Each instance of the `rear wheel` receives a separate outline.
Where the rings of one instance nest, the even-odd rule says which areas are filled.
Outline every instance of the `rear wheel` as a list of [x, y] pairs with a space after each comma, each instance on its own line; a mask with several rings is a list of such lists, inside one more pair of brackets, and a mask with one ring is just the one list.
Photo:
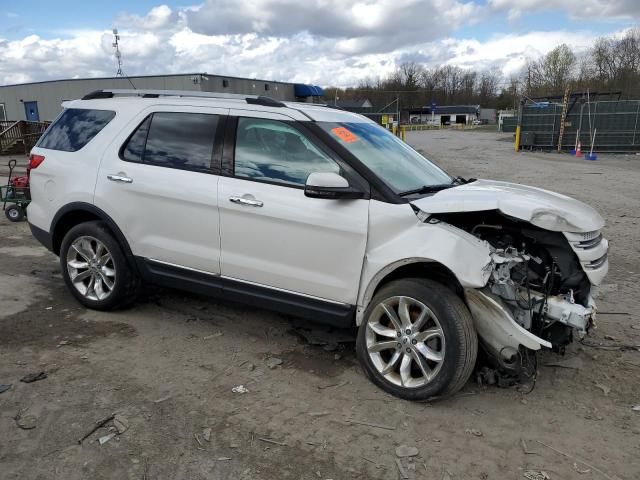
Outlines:
[[382, 389], [396, 396], [410, 400], [425, 400], [433, 397], [450, 395], [462, 388], [472, 373], [477, 355], [477, 337], [470, 312], [460, 298], [447, 288], [436, 282], [424, 279], [401, 279], [382, 287], [372, 300], [365, 312], [363, 322], [359, 329], [356, 349], [360, 362], [368, 377]]
[[5, 214], [8, 219], [13, 222], [18, 222], [23, 220], [25, 216], [24, 209], [20, 206], [16, 204], [12, 204], [5, 208]]
[[134, 301], [138, 291], [139, 281], [137, 274], [130, 266], [123, 252], [121, 247], [106, 227], [104, 223], [99, 221], [91, 221], [74, 226], [65, 236], [61, 244], [60, 259], [63, 276], [70, 291], [83, 305], [92, 309], [107, 310], [124, 307]]

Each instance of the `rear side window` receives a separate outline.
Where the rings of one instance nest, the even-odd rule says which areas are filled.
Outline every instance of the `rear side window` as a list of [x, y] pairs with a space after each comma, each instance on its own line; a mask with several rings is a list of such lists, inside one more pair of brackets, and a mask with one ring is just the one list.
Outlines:
[[122, 149], [122, 158], [128, 161], [145, 163], [159, 166], [189, 170], [208, 170], [211, 166], [215, 136], [219, 123], [219, 116], [210, 114], [169, 112], [157, 112], [146, 118], [139, 126]]
[[74, 152], [79, 150], [92, 140], [115, 116], [115, 111], [80, 109], [66, 109], [50, 127], [38, 143], [37, 146], [41, 148], [70, 152]]

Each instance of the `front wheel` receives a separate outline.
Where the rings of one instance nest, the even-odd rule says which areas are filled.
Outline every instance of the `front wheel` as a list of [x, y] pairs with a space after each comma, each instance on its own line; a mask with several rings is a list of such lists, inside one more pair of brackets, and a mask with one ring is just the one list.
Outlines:
[[359, 328], [356, 349], [359, 360], [367, 376], [377, 385], [389, 393], [408, 400], [426, 400], [433, 397], [450, 395], [462, 388], [471, 375], [477, 356], [478, 340], [471, 315], [464, 302], [448, 288], [431, 280], [415, 278], [396, 280], [382, 287], [376, 294], [365, 311], [363, 321]]
[[60, 260], [63, 276], [68, 288], [80, 303], [89, 308], [100, 310], [110, 310], [124, 307], [134, 301], [139, 287], [139, 280], [136, 272], [131, 268], [120, 246], [103, 222], [97, 221], [90, 221], [71, 228], [62, 241], [60, 253]]

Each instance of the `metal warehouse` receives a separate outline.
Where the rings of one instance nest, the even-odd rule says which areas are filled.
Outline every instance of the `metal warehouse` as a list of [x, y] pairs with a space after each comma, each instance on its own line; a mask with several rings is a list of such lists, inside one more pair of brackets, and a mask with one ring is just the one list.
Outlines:
[[325, 93], [319, 86], [215, 75], [204, 73], [127, 77], [69, 79], [0, 86], [0, 120], [16, 121], [21, 120], [34, 121], [52, 121], [61, 110], [61, 102], [79, 98], [94, 90], [119, 88], [120, 89], [148, 89], [204, 91], [267, 96], [284, 101], [314, 101]]

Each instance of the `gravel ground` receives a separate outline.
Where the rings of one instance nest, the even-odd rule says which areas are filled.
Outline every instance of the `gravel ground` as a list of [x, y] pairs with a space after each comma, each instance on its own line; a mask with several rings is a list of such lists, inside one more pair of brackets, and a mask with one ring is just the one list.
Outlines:
[[[5, 479], [165, 479], [402, 479], [396, 460], [396, 446], [417, 447], [417, 456], [398, 459], [409, 479], [524, 479], [526, 471], [544, 471], [552, 479], [640, 479], [640, 413], [631, 409], [640, 403], [640, 352], [619, 346], [640, 344], [639, 288], [640, 256], [640, 156], [602, 156], [596, 163], [553, 153], [513, 153], [509, 136], [488, 132], [429, 131], [408, 133], [408, 141], [453, 174], [522, 182], [570, 194], [595, 206], [607, 219], [606, 235], [611, 241], [611, 271], [601, 291], [599, 324], [587, 340], [592, 344], [613, 346], [610, 350], [574, 344], [568, 352], [579, 369], [543, 366], [558, 358], [545, 354], [535, 388], [527, 394], [514, 388], [481, 387], [471, 381], [458, 396], [441, 402], [411, 403], [392, 398], [371, 385], [359, 370], [352, 342], [324, 347], [310, 344], [295, 331], [295, 320], [278, 314], [169, 290], [149, 289], [131, 310], [113, 313], [93, 312], [80, 307], [64, 289], [57, 259], [33, 240], [26, 223], [12, 224], [1, 218], [0, 230], [0, 383], [13, 386], [0, 395], [0, 478]], [[110, 434], [111, 421], [78, 445], [78, 440], [100, 420], [114, 413], [128, 425], [118, 424], [123, 432], [101, 445], [97, 440]], [[49, 377], [31, 384], [19, 382], [23, 375], [45, 371]], [[247, 393], [233, 393], [233, 386], [245, 386]]]

